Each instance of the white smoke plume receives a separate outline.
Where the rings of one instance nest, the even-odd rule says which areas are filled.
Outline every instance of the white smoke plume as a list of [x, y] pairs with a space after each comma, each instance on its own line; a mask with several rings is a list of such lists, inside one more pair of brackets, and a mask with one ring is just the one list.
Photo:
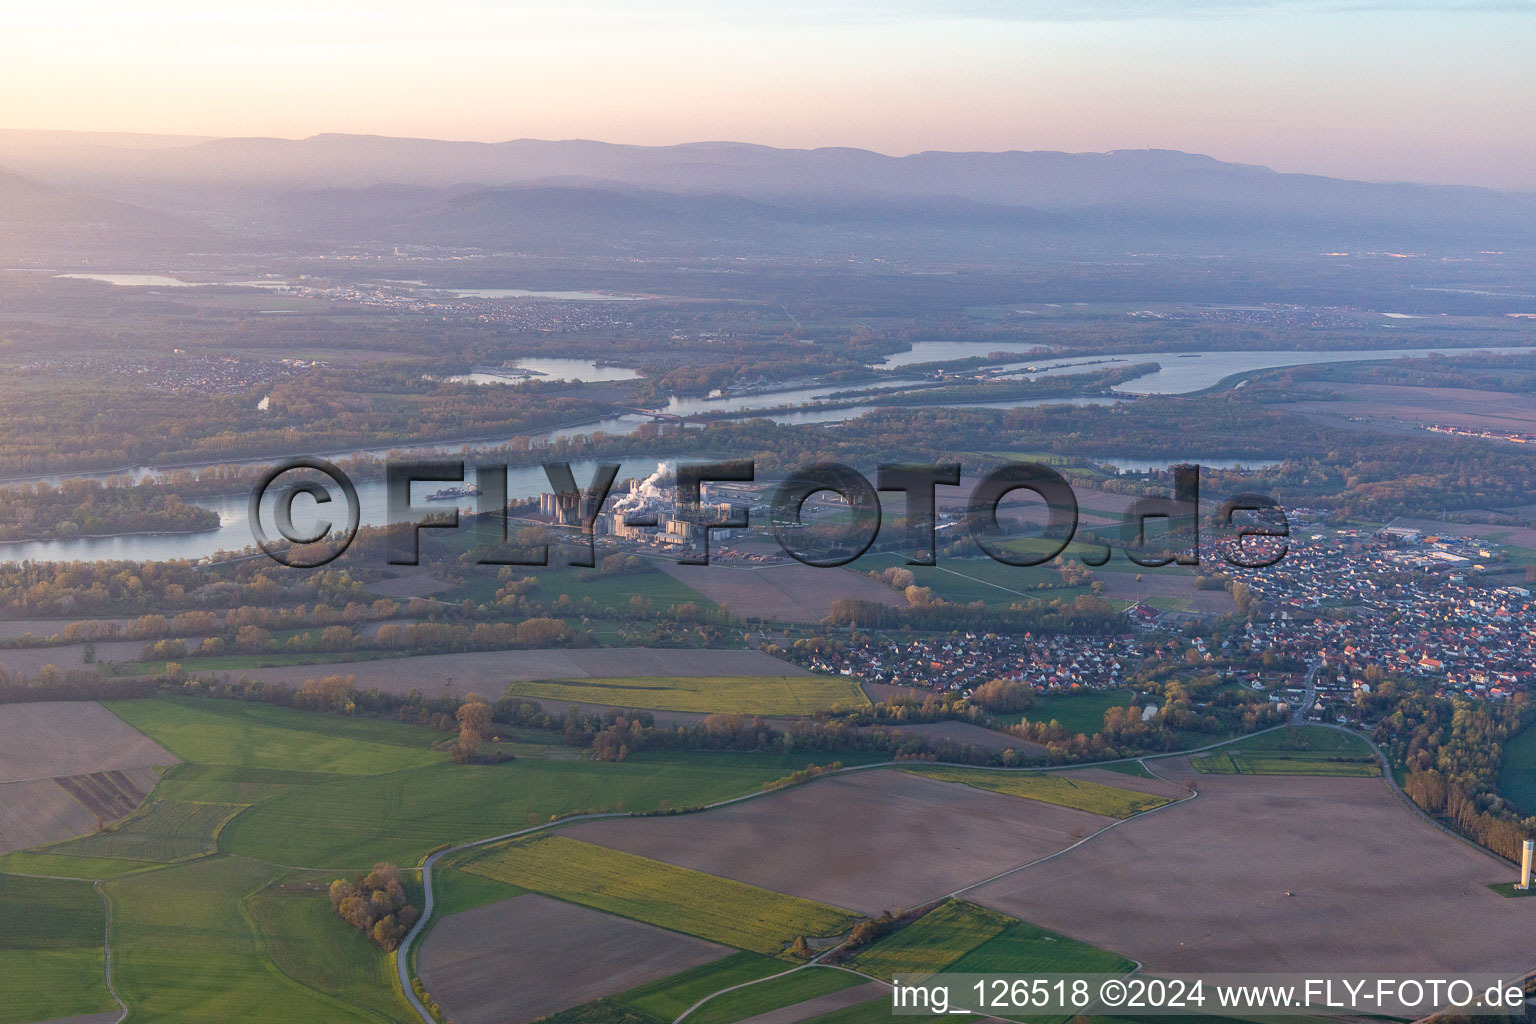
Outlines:
[[621, 495], [614, 505], [615, 514], [621, 515], [648, 502], [661, 502], [669, 500], [675, 477], [675, 468], [669, 462], [659, 462], [655, 471], [638, 484], [634, 489]]

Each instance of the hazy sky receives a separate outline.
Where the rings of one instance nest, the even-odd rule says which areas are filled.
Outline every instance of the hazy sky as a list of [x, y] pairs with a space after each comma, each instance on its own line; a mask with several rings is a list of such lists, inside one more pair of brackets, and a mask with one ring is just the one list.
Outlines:
[[1276, 167], [1355, 177], [1469, 183], [1536, 190], [1536, 2], [1257, 0], [957, 0], [945, 3], [780, 0], [776, 2], [480, 0], [260, 0], [235, 6], [212, 0], [0, 0], [0, 127], [299, 137], [329, 131], [471, 139], [584, 138], [652, 144], [724, 138], [782, 146], [858, 146], [895, 154], [931, 149], [1054, 149], [1177, 148]]

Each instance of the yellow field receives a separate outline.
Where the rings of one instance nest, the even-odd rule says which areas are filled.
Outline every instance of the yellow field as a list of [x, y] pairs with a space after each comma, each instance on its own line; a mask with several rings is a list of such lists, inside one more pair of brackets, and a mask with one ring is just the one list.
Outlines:
[[867, 707], [870, 703], [856, 682], [843, 676], [810, 675], [786, 677], [635, 677], [620, 679], [595, 679], [514, 681], [507, 686], [507, 695], [641, 709], [708, 713], [717, 712], [779, 716], [804, 716], [835, 707], [847, 709]]
[[510, 844], [468, 863], [464, 870], [512, 885], [636, 920], [739, 948], [767, 954], [778, 954], [799, 935], [810, 937], [841, 934], [853, 926], [857, 916], [837, 908], [561, 836], [549, 835]]
[[913, 773], [947, 782], [957, 783], [1006, 795], [1045, 802], [1117, 818], [1124, 818], [1170, 803], [1167, 798], [1058, 775], [1033, 772], [1002, 772], [942, 766], [902, 769]]

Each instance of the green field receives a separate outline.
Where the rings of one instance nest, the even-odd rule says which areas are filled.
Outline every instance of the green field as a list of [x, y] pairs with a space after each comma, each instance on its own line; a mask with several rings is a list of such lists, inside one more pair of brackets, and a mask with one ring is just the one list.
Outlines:
[[863, 572], [880, 571], [893, 567], [905, 568], [913, 573], [916, 585], [931, 588], [938, 597], [951, 602], [965, 604], [979, 601], [991, 607], [1005, 607], [1030, 599], [1049, 600], [1072, 597], [1089, 592], [1089, 587], [1066, 587], [1057, 569], [1048, 564], [1026, 567], [1010, 566], [989, 558], [946, 559], [942, 566], [909, 566], [903, 557], [888, 553], [880, 553], [862, 557], [851, 567]]
[[[571, 603], [568, 610], [555, 609], [563, 617], [587, 615], [591, 617], [601, 617], [608, 613], [628, 614], [631, 597], [642, 596], [661, 609], [692, 601], [705, 610], [717, 607], [712, 601], [648, 563], [640, 572], [617, 575], [600, 575], [591, 570], [557, 566], [514, 568], [515, 579], [530, 576], [538, 580], [537, 600], [556, 603], [563, 596]], [[496, 592], [505, 584], [490, 574], [479, 573], [470, 575], [463, 585], [437, 595], [438, 599], [455, 603], [465, 600], [494, 605]]]
[[709, 964], [701, 965], [614, 996], [614, 1000], [654, 1019], [671, 1022], [701, 999], [723, 989], [780, 973], [791, 968], [784, 961], [750, 952], [741, 952]]
[[1136, 966], [1134, 962], [1114, 953], [1044, 930], [1026, 922], [1012, 921], [1001, 933], [969, 951], [949, 966], [948, 970], [961, 973], [1126, 973]]
[[316, 714], [263, 704], [192, 698], [159, 698], [148, 700], [107, 702], [109, 710], [186, 762], [359, 775], [391, 771], [446, 760], [446, 756], [429, 750], [430, 743], [442, 736], [424, 729], [392, 722]]
[[[340, 1022], [344, 1024], [377, 1024], [379, 1017], [299, 984], [278, 970], [264, 954], [266, 945], [255, 923], [245, 914], [242, 898], [265, 887], [281, 869], [235, 858], [216, 856], [161, 870], [123, 877], [103, 884], [114, 906], [114, 982], [132, 1009], [134, 1021], [268, 1022], [278, 1020]], [[340, 959], [340, 951], [326, 954]]]
[[0, 873], [11, 873], [19, 875], [38, 875], [91, 880], [110, 878], [155, 865], [151, 862], [58, 855], [52, 849], [44, 848], [40, 851], [19, 851], [0, 855]]
[[172, 769], [161, 782], [155, 793], [157, 799], [209, 803], [252, 804], [271, 797], [337, 781], [336, 776], [328, 772], [309, 772], [225, 764], [183, 764]]
[[104, 903], [89, 882], [0, 875], [0, 1024], [19, 1024], [113, 1010], [117, 1007], [104, 985]]
[[797, 936], [832, 936], [850, 929], [857, 917], [833, 907], [557, 835], [544, 835], [502, 846], [466, 865], [467, 871], [575, 903], [735, 947], [765, 954], [777, 954]]
[[1364, 739], [1337, 730], [1311, 726], [1299, 726], [1263, 734], [1232, 744], [1222, 750], [1190, 758], [1197, 771], [1209, 774], [1304, 775], [1358, 777], [1380, 777], [1380, 762]]
[[1525, 813], [1536, 815], [1536, 726], [1525, 730], [1504, 744], [1498, 791]]
[[868, 706], [869, 701], [856, 682], [847, 677], [818, 674], [786, 677], [634, 677], [626, 679], [607, 679], [516, 681], [507, 686], [508, 695], [654, 710], [694, 712], [730, 712], [755, 715], [804, 716], [835, 707], [848, 709]]
[[278, 970], [304, 987], [330, 996], [339, 1003], [392, 1021], [413, 1023], [420, 1020], [400, 994], [392, 963], [368, 938], [342, 921], [333, 911], [324, 889], [313, 884], [291, 888], [273, 887], [256, 893], [245, 901], [245, 913], [261, 937], [266, 954]]
[[1170, 803], [1167, 798], [1074, 778], [1067, 774], [1049, 774], [1034, 772], [1009, 772], [942, 766], [901, 769], [911, 773], [1016, 797], [1035, 800], [1118, 818], [1124, 818]]
[[[138, 1024], [221, 1024], [244, 1021], [403, 1021], [390, 958], [335, 918], [324, 893], [268, 888], [280, 880], [293, 884], [293, 864], [325, 870], [301, 882], [327, 881], [388, 859], [409, 870], [432, 848], [512, 831], [556, 815], [593, 809], [689, 807], [751, 792], [805, 764], [804, 756], [647, 751], [624, 763], [593, 762], [549, 743], [515, 743], [516, 761], [495, 765], [456, 765], [430, 748], [443, 734], [400, 724], [196, 697], [113, 702], [112, 709], [185, 760], [168, 772], [146, 806], [117, 829], [41, 850], [0, 856], [0, 870], [110, 879], [102, 884], [113, 905], [115, 979]], [[68, 891], [87, 896], [97, 917], [89, 943], [73, 950], [5, 949], [26, 937], [0, 919], [0, 992], [23, 967], [29, 979], [21, 991], [55, 1000], [47, 1005], [17, 996], [28, 1022], [99, 1009], [101, 963], [100, 899], [85, 881], [62, 881]], [[439, 893], [447, 910], [462, 909], [518, 894], [519, 889], [444, 866]], [[218, 834], [218, 853], [206, 856], [214, 826], [245, 806]], [[844, 913], [806, 903], [843, 925]], [[159, 869], [149, 861], [196, 857]]]
[[244, 808], [239, 805], [156, 800], [147, 804], [138, 812], [117, 825], [97, 834], [47, 847], [47, 853], [75, 857], [119, 859], [134, 861], [164, 863], [214, 852], [217, 836], [224, 825]]
[[821, 967], [808, 967], [793, 973], [725, 994], [708, 1002], [687, 1019], [690, 1024], [732, 1024], [750, 1017], [865, 983], [869, 979], [844, 971]]
[[761, 789], [764, 784], [788, 774], [784, 769], [766, 766], [753, 757], [720, 753], [660, 753], [615, 764], [582, 759], [521, 757], [513, 762], [487, 766], [439, 764], [369, 777], [339, 777], [328, 785], [308, 787], [266, 800], [237, 817], [221, 834], [221, 850], [276, 863], [363, 870], [379, 860], [412, 865], [434, 847], [502, 834], [561, 815], [592, 810], [655, 810], [664, 802], [675, 808], [696, 806]]
[[[1093, 767], [1133, 777], [1152, 779], [1158, 778], [1139, 761], [1118, 761], [1120, 762], [1096, 765]], [[1070, 776], [1070, 769], [1063, 770]]]
[[956, 1018], [938, 1016], [904, 1015], [898, 1019], [893, 1016], [890, 996], [881, 996], [876, 999], [814, 1018], [801, 1024], [890, 1024], [894, 1020], [901, 1024], [931, 1024]]
[[433, 922], [453, 914], [515, 897], [524, 893], [524, 889], [481, 875], [471, 873], [455, 867], [445, 868], [441, 861], [433, 868], [433, 880], [435, 899]]
[[935, 972], [943, 970], [970, 951], [1003, 933], [1014, 920], [1005, 915], [964, 901], [950, 899], [917, 920], [859, 952], [848, 964], [854, 968], [888, 982], [898, 974]]
[[1122, 689], [1092, 690], [1061, 696], [1037, 696], [1032, 706], [1021, 715], [1003, 716], [1004, 721], [1017, 721], [1022, 718], [1034, 722], [1058, 721], [1069, 733], [1096, 734], [1102, 730], [1105, 711], [1112, 707], [1127, 707], [1131, 701], [1131, 691]]

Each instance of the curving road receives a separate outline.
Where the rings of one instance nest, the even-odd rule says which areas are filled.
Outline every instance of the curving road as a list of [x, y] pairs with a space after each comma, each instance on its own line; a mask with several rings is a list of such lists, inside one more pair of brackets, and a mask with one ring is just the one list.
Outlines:
[[[422, 915], [406, 936], [395, 955], [402, 992], [426, 1024], [436, 1024], [436, 1020], [416, 995], [409, 978], [409, 952], [430, 921], [434, 906], [431, 870], [443, 856], [552, 829], [580, 821], [638, 816], [628, 811], [578, 815], [442, 849], [430, 854], [422, 864], [422, 881], [425, 894]], [[921, 762], [990, 771], [1022, 773], [1060, 771], [1066, 769], [1137, 763], [1151, 772], [1148, 762], [1203, 753], [1292, 726], [1288, 723], [1188, 750], [1070, 765], [1006, 768], [957, 764], [949, 762]], [[1409, 799], [1395, 780], [1387, 756], [1371, 737], [1347, 727], [1326, 723], [1307, 723], [1364, 739], [1381, 763], [1383, 777], [1400, 800], [1425, 822], [1505, 866], [1513, 863], [1437, 822]], [[1061, 850], [962, 887], [936, 899], [954, 898], [991, 882], [1064, 855], [1130, 821], [1196, 800], [1200, 790], [1187, 786], [1190, 795], [1125, 819], [1118, 819]], [[720, 995], [812, 967], [835, 967], [819, 963], [841, 947], [838, 943], [808, 962], [769, 977], [734, 985], [704, 997], [681, 1014], [672, 1024], [679, 1024], [701, 1006]], [[859, 772], [911, 766], [912, 762], [885, 761], [828, 771], [808, 781]], [[685, 813], [698, 813], [770, 796], [783, 790], [753, 792], [704, 806]], [[1314, 663], [1307, 675], [1309, 706], [1315, 694], [1315, 679], [1322, 666]]]
[[[424, 900], [421, 916], [402, 941], [396, 953], [397, 972], [403, 994], [425, 1024], [436, 1024], [435, 1018], [417, 996], [411, 982], [409, 966], [410, 951], [430, 923], [435, 904], [432, 882], [432, 870], [444, 856], [483, 846], [558, 828], [579, 821], [637, 817], [633, 812], [609, 812], [578, 815], [444, 848], [431, 853], [421, 865]], [[1026, 773], [1142, 762], [1162, 757], [1186, 756], [1204, 752], [1287, 727], [1282, 725], [1196, 748], [1162, 755], [1119, 758], [1083, 764], [1008, 768], [969, 765], [946, 762], [921, 762], [988, 771]], [[912, 761], [885, 761], [847, 767], [823, 773], [816, 779], [867, 771], [910, 766]], [[698, 813], [770, 796], [783, 790], [754, 791], [704, 806], [686, 813]], [[1052, 856], [1058, 856], [1131, 819], [1120, 819]], [[1031, 867], [1036, 861], [1004, 871], [998, 877]], [[810, 962], [792, 970], [814, 965], [833, 950], [829, 949]], [[964, 892], [993, 879], [989, 878], [956, 891]], [[1186, 801], [1199, 794], [1193, 791]], [[1180, 800], [1162, 807], [1175, 806]], [[1144, 813], [1155, 813], [1160, 807]]]

